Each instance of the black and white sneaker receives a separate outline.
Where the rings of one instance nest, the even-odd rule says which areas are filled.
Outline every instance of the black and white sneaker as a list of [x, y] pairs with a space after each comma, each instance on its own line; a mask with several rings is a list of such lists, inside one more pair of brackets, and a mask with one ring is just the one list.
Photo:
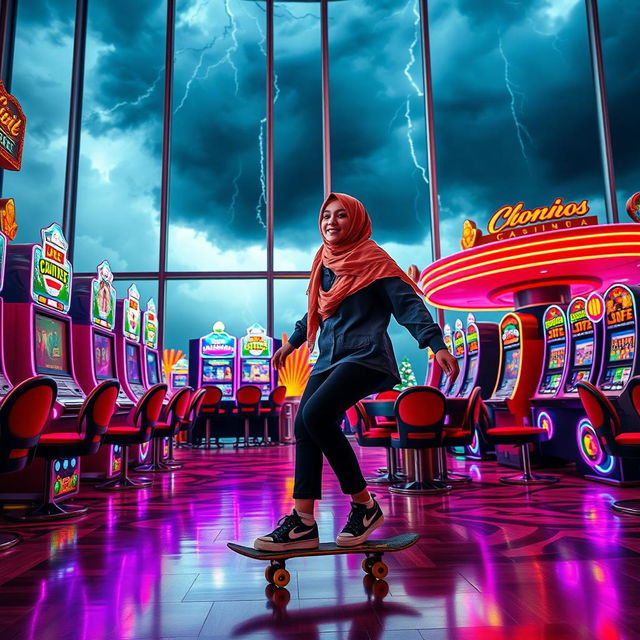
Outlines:
[[271, 533], [258, 537], [254, 542], [254, 548], [263, 551], [286, 551], [290, 549], [316, 549], [319, 545], [319, 539], [317, 522], [310, 526], [305, 524], [294, 508], [292, 514], [285, 516], [279, 520], [278, 525]]
[[345, 547], [354, 546], [364, 543], [375, 529], [382, 525], [384, 521], [384, 517], [381, 509], [375, 498], [372, 498], [374, 503], [372, 507], [367, 509], [366, 505], [352, 502], [352, 506], [347, 523], [336, 539], [336, 545]]

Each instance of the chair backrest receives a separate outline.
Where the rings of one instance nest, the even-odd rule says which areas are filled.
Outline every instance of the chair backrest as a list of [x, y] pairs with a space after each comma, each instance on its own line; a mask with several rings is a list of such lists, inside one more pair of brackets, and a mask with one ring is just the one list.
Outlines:
[[9, 391], [0, 404], [0, 472], [8, 472], [17, 471], [25, 467], [32, 458], [42, 431], [48, 420], [57, 395], [57, 386], [54, 380], [45, 376], [35, 376], [24, 381]]
[[396, 400], [401, 392], [395, 389], [386, 390], [381, 392], [376, 395], [376, 400]]
[[236, 401], [239, 413], [258, 413], [261, 399], [261, 389], [254, 385], [247, 385], [239, 388], [236, 393]]
[[172, 395], [169, 401], [163, 410], [164, 422], [171, 426], [173, 435], [175, 435], [186, 415], [189, 408], [191, 392], [194, 390], [190, 387], [186, 386], [181, 388]]
[[269, 396], [268, 402], [272, 410], [277, 410], [281, 408], [285, 400], [287, 388], [283, 384], [273, 389]]
[[465, 431], [472, 432], [474, 428], [479, 425], [482, 408], [481, 393], [481, 387], [477, 386], [474, 387], [469, 395], [467, 404], [460, 428]]
[[589, 420], [596, 432], [607, 453], [616, 455], [613, 451], [616, 447], [615, 438], [620, 432], [620, 420], [616, 410], [608, 399], [597, 387], [586, 381], [580, 381], [577, 385], [579, 396]]
[[143, 437], [143, 441], [147, 441], [151, 436], [151, 432], [155, 425], [158, 421], [162, 410], [163, 402], [169, 387], [164, 382], [151, 386], [140, 399], [135, 408], [133, 424], [138, 427]]
[[437, 435], [442, 435], [446, 410], [446, 399], [443, 393], [434, 387], [424, 386], [414, 386], [402, 392], [395, 403], [395, 413], [399, 431], [401, 435], [408, 433], [433, 433]]
[[90, 455], [97, 452], [108, 427], [116, 407], [116, 401], [121, 384], [116, 380], [105, 380], [95, 387], [86, 398], [80, 410], [77, 423], [79, 432], [84, 434], [84, 441], [85, 449], [82, 455]]
[[180, 429], [183, 431], [190, 431], [194, 426], [196, 421], [202, 414], [203, 405], [207, 391], [207, 388], [200, 388], [191, 395], [188, 408], [187, 410]]
[[201, 388], [204, 392], [202, 406], [202, 413], [205, 414], [218, 413], [223, 396], [223, 393], [221, 389], [212, 385], [206, 385]]
[[629, 382], [627, 387], [629, 391], [631, 401], [635, 411], [640, 418], [640, 376], [634, 376]]

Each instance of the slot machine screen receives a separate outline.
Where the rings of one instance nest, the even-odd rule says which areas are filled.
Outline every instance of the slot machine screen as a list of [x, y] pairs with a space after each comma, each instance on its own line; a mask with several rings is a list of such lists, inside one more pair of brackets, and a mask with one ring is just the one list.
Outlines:
[[564, 364], [565, 358], [565, 345], [560, 346], [556, 346], [551, 348], [549, 353], [548, 368], [552, 370], [555, 369], [562, 368]]
[[156, 352], [152, 351], [147, 351], [146, 356], [146, 364], [147, 380], [150, 385], [154, 385], [159, 383], [158, 372], [158, 356]]
[[37, 373], [44, 374], [70, 374], [67, 341], [67, 335], [68, 325], [64, 321], [41, 314], [35, 314], [35, 336], [34, 345], [36, 368]]
[[139, 349], [138, 345], [126, 343], [126, 364], [127, 378], [130, 383], [137, 384], [141, 384], [140, 366], [139, 357]]
[[94, 366], [96, 379], [100, 380], [111, 379], [115, 378], [115, 373], [113, 353], [113, 339], [110, 337], [97, 332], [93, 332], [94, 354]]
[[609, 360], [612, 362], [633, 359], [635, 354], [635, 335], [633, 331], [627, 330], [622, 331], [611, 333], [611, 338], [610, 355]]
[[186, 386], [188, 381], [187, 378], [188, 378], [187, 374], [172, 374], [172, 387], [177, 388]]
[[263, 359], [257, 360], [246, 360], [242, 362], [242, 382], [266, 383], [270, 383], [270, 365], [269, 360]]
[[468, 363], [468, 367], [466, 377], [466, 381], [469, 381], [471, 384], [474, 380], [476, 375], [478, 363], [478, 359], [479, 358], [475, 357], [470, 359]]
[[508, 351], [504, 351], [504, 358], [505, 360], [502, 380], [498, 391], [513, 390], [519, 372], [520, 354], [520, 349], [516, 348]]
[[594, 341], [595, 340], [588, 338], [587, 339], [576, 340], [573, 362], [573, 366], [589, 366], [593, 364]]
[[218, 382], [233, 382], [233, 372], [230, 360], [224, 360], [206, 359], [203, 361], [202, 376], [202, 384], [210, 384]]

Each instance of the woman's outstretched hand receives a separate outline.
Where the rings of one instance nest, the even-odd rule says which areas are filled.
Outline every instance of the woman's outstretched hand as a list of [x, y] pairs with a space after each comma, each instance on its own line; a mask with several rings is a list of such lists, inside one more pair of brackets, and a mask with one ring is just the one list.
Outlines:
[[452, 383], [456, 380], [459, 374], [459, 366], [456, 358], [446, 349], [441, 349], [435, 353], [435, 359]]
[[283, 367], [288, 356], [295, 350], [293, 346], [288, 342], [286, 342], [276, 351], [273, 357], [273, 364], [276, 369], [279, 369]]

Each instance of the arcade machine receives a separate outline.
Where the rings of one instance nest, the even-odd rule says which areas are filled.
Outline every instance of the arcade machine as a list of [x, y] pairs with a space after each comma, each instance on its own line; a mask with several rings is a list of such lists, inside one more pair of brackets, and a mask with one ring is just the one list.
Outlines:
[[[467, 318], [466, 341], [466, 367], [459, 377], [460, 382], [459, 389], [456, 395], [459, 398], [468, 398], [474, 387], [479, 386], [481, 398], [486, 399], [490, 397], [495, 387], [498, 373], [500, 344], [498, 324], [489, 322], [476, 322], [474, 315], [470, 313]], [[486, 459], [494, 456], [493, 446], [487, 444], [476, 431], [470, 445], [466, 447], [460, 453], [471, 459]]]
[[[105, 380], [119, 378], [116, 366], [115, 332], [116, 314], [116, 291], [113, 285], [113, 276], [109, 263], [105, 260], [97, 268], [96, 278], [84, 277], [74, 277], [70, 314], [73, 321], [74, 367], [81, 387], [85, 394], [89, 394], [98, 384]], [[94, 455], [85, 457], [83, 461], [83, 477], [110, 479], [118, 474], [121, 468], [122, 450], [119, 445], [105, 445]], [[124, 421], [134, 405], [121, 386], [117, 399], [117, 408], [112, 419], [113, 423]]]
[[[426, 383], [429, 386], [436, 387], [443, 393], [446, 395], [449, 387], [450, 386], [449, 379], [446, 374], [437, 363], [434, 356], [430, 356], [430, 363], [428, 369], [428, 377]], [[453, 343], [452, 339], [451, 328], [449, 324], [445, 324], [443, 331], [443, 336], [444, 342], [449, 352], [453, 354]]]
[[[274, 351], [274, 339], [266, 335], [266, 330], [260, 325], [256, 323], [249, 327], [245, 336], [240, 339], [240, 348], [239, 365], [240, 375], [239, 386], [252, 385], [258, 386], [261, 390], [261, 399], [266, 401], [277, 383], [277, 373], [272, 364], [272, 358]], [[280, 345], [276, 344], [275, 349]]]
[[185, 358], [180, 358], [171, 368], [169, 386], [171, 391], [174, 392], [180, 388], [187, 386], [188, 382], [189, 368], [189, 361]]
[[[38, 374], [47, 375], [56, 381], [58, 388], [57, 399], [47, 431], [68, 431], [72, 426], [84, 401], [85, 395], [78, 384], [74, 371], [71, 319], [68, 314], [72, 287], [72, 267], [67, 258], [68, 244], [58, 223], [54, 223], [41, 230], [42, 245], [21, 244], [9, 246], [7, 252], [7, 275], [3, 291], [5, 320], [4, 325], [4, 348], [8, 377], [15, 384]], [[77, 494], [80, 486], [80, 459], [76, 457], [56, 459], [52, 468], [50, 501], [59, 502]], [[8, 476], [10, 487], [1, 482], [0, 494], [6, 498], [41, 497], [45, 467], [43, 461], [36, 458], [27, 470]], [[17, 486], [22, 494], [14, 493]]]
[[[3, 307], [3, 301], [0, 297], [0, 400], [12, 387], [11, 383], [6, 375], [6, 368], [4, 360], [3, 337], [4, 318]], [[2, 290], [4, 279], [6, 255], [8, 239], [0, 229], [0, 291]]]
[[[628, 391], [628, 381], [640, 373], [640, 359], [637, 354], [637, 339], [639, 328], [638, 306], [640, 301], [640, 287], [614, 283], [604, 294], [604, 303], [601, 310], [604, 314], [602, 363], [597, 385], [614, 406], [620, 417], [622, 431], [637, 431], [638, 418], [632, 406]], [[591, 424], [584, 418], [577, 426], [577, 439], [580, 456], [577, 463], [577, 470], [584, 473], [587, 478], [611, 484], [636, 484], [640, 479], [640, 468], [636, 460], [609, 456], [602, 448]], [[593, 311], [597, 299], [592, 295], [587, 303], [588, 311]]]
[[213, 326], [213, 331], [203, 337], [189, 340], [189, 385], [195, 389], [207, 384], [217, 386], [223, 392], [223, 400], [235, 400], [235, 391], [237, 387], [238, 376], [237, 371], [237, 339], [225, 332], [224, 324], [218, 321]]
[[[485, 401], [492, 412], [494, 425], [498, 427], [529, 424], [530, 406], [529, 400], [535, 391], [542, 363], [542, 341], [538, 333], [538, 319], [532, 314], [518, 312], [505, 315], [499, 324], [500, 340], [500, 359], [499, 372], [492, 396]], [[508, 445], [496, 445], [496, 457], [499, 463], [509, 466], [520, 467], [519, 447]]]
[[458, 377], [454, 383], [448, 386], [446, 393], [447, 397], [457, 398], [466, 376], [466, 370], [468, 365], [466, 336], [463, 327], [462, 320], [458, 318], [455, 323], [455, 329], [453, 333], [453, 353], [458, 363], [459, 369], [459, 373]]

